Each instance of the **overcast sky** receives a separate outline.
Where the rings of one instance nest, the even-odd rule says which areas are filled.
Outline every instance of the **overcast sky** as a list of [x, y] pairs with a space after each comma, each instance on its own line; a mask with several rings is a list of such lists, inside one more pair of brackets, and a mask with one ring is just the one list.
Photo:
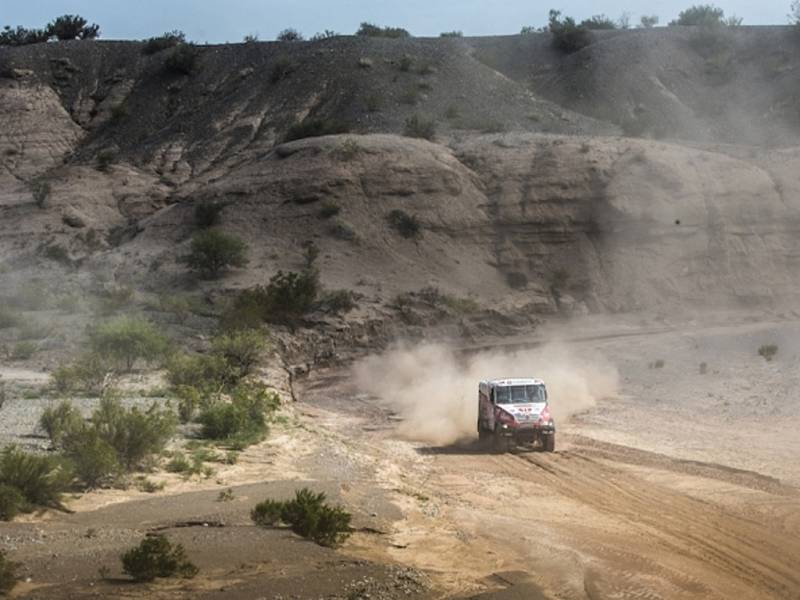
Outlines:
[[[101, 25], [101, 37], [108, 39], [146, 38], [173, 29], [182, 29], [190, 40], [201, 42], [241, 41], [245, 34], [257, 34], [261, 40], [273, 39], [280, 30], [291, 26], [309, 36], [326, 29], [342, 33], [353, 33], [362, 21], [407, 28], [412, 34], [422, 36], [438, 35], [442, 31], [461, 30], [466, 35], [517, 34], [522, 25], [540, 26], [546, 23], [548, 10], [552, 7], [579, 19], [601, 13], [616, 19], [624, 12], [630, 13], [632, 24], [643, 14], [657, 14], [664, 25], [686, 7], [705, 0], [663, 0], [659, 1], [607, 0], [601, 3], [587, 0], [555, 0], [544, 2], [531, 0], [195, 0], [0, 0], [0, 25], [8, 24], [40, 27], [53, 17], [67, 13], [77, 13]], [[786, 24], [791, 0], [728, 0], [716, 3], [729, 15], [741, 16], [746, 24]]]

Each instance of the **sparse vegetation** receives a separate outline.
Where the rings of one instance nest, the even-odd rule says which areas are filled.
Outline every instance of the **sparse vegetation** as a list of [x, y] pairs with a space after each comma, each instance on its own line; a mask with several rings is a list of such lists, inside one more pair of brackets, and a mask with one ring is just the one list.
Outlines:
[[440, 35], [441, 38], [459, 38], [463, 37], [463, 32], [459, 30], [453, 30], [455, 31], [443, 32]]
[[17, 572], [19, 565], [9, 559], [4, 551], [0, 550], [0, 596], [4, 596], [13, 590], [18, 581], [18, 577]]
[[78, 15], [72, 15], [68, 14], [59, 17], [47, 25], [46, 30], [50, 37], [54, 37], [61, 41], [79, 39], [83, 40], [96, 38], [99, 34], [99, 26], [96, 24], [89, 25], [86, 19]]
[[160, 36], [149, 38], [142, 47], [142, 53], [146, 55], [151, 55], [173, 47], [186, 42], [185, 34], [181, 31], [177, 30], [170, 31], [172, 32], [167, 32]]
[[380, 27], [368, 22], [362, 22], [356, 33], [357, 36], [368, 37], [404, 38], [410, 37], [410, 33], [405, 29], [397, 27]]
[[59, 457], [32, 454], [26, 452], [15, 446], [9, 446], [0, 451], [0, 485], [16, 488], [24, 498], [25, 502], [19, 509], [26, 512], [36, 507], [60, 508], [62, 494], [67, 490], [72, 479], [72, 472], [68, 464]]
[[348, 133], [350, 129], [347, 124], [338, 121], [320, 118], [306, 118], [306, 119], [291, 126], [284, 137], [284, 141], [287, 142], [307, 138]]
[[39, 420], [39, 426], [48, 436], [51, 442], [54, 447], [60, 447], [65, 436], [70, 432], [78, 429], [84, 424], [84, 420], [79, 411], [69, 401], [63, 401], [54, 407], [47, 407], [43, 412]]
[[298, 31], [292, 28], [287, 28], [280, 32], [277, 37], [277, 40], [283, 42], [296, 42], [303, 41], [304, 39], [303, 35]]
[[706, 362], [701, 362], [699, 366], [699, 374], [703, 375], [707, 374], [708, 370], [708, 366]]
[[388, 214], [387, 218], [389, 225], [399, 233], [403, 237], [407, 239], [418, 239], [422, 234], [422, 225], [415, 215], [407, 213], [401, 209], [394, 209]]
[[229, 502], [234, 500], [235, 496], [234, 492], [232, 488], [227, 489], [219, 492], [217, 499], [218, 502]]
[[707, 4], [703, 5], [694, 5], [680, 12], [678, 18], [669, 23], [670, 26], [697, 26], [706, 27], [729, 26], [740, 26], [743, 20], [734, 16], [726, 18], [724, 10], [713, 5]]
[[219, 224], [220, 220], [221, 214], [225, 207], [224, 203], [212, 200], [202, 200], [195, 204], [194, 211], [194, 222], [197, 227], [203, 229], [207, 229]]
[[282, 524], [289, 526], [294, 532], [323, 546], [335, 547], [343, 543], [350, 536], [350, 527], [351, 515], [342, 508], [329, 506], [325, 501], [327, 496], [323, 493], [315, 493], [306, 488], [296, 491], [294, 499], [283, 502], [267, 500], [255, 506], [251, 513], [252, 521], [262, 527], [272, 527]]
[[335, 151], [335, 154], [338, 159], [347, 162], [353, 160], [362, 152], [362, 147], [353, 139], [349, 138], [344, 140]]
[[642, 15], [640, 19], [640, 27], [642, 28], [649, 29], [654, 27], [659, 24], [660, 18], [656, 15]]
[[44, 29], [28, 29], [18, 25], [16, 28], [6, 25], [0, 33], [0, 46], [20, 46], [46, 42], [50, 39], [50, 35], [48, 31]]
[[51, 186], [47, 181], [35, 180], [31, 185], [31, 191], [35, 204], [40, 208], [44, 208], [45, 203], [51, 192]]
[[192, 238], [189, 255], [181, 259], [191, 269], [198, 272], [203, 279], [214, 279], [220, 277], [223, 272], [232, 267], [244, 267], [247, 263], [247, 245], [240, 237], [214, 229], [207, 229], [196, 233]]
[[[341, 211], [341, 207], [333, 201], [325, 201], [322, 205], [320, 209], [319, 214], [320, 218], [324, 219], [328, 219], [337, 216]], [[2, 316], [0, 313], [0, 323], [2, 323]]]
[[113, 148], [106, 148], [99, 151], [96, 156], [97, 169], [103, 172], [107, 172], [112, 164], [116, 163], [117, 157], [117, 150]]
[[773, 344], [766, 344], [759, 347], [758, 352], [759, 356], [763, 357], [767, 362], [771, 362], [777, 354], [779, 349], [777, 345]]
[[37, 350], [37, 345], [31, 341], [20, 341], [15, 343], [8, 354], [8, 358], [13, 361], [29, 360]]
[[182, 545], [178, 544], [173, 544], [163, 535], [157, 535], [144, 538], [139, 546], [130, 549], [121, 556], [123, 572], [139, 582], [153, 581], [157, 578], [168, 578], [172, 577], [193, 578], [198, 572], [197, 567], [189, 561]]
[[409, 137], [419, 138], [429, 140], [433, 140], [436, 135], [436, 123], [431, 119], [427, 119], [418, 115], [413, 115], [406, 120], [405, 125], [404, 134]]
[[180, 75], [190, 75], [195, 69], [198, 57], [198, 52], [195, 46], [190, 43], [178, 43], [173, 48], [164, 63], [165, 70], [169, 73]]
[[212, 403], [200, 413], [197, 420], [202, 426], [201, 434], [204, 438], [233, 443], [239, 448], [262, 440], [267, 432], [267, 414], [272, 412], [280, 405], [277, 395], [261, 384], [251, 383], [242, 383], [233, 390], [228, 401], [220, 400]]
[[664, 368], [666, 362], [662, 359], [658, 359], [648, 364], [648, 368], [653, 369], [660, 369]]
[[561, 18], [561, 12], [556, 10], [550, 10], [549, 17], [549, 30], [552, 36], [552, 43], [555, 48], [567, 54], [574, 53], [590, 45], [593, 41], [593, 37], [590, 30], [582, 24], [578, 26], [572, 17], [567, 17]]
[[142, 318], [124, 316], [101, 324], [88, 331], [88, 339], [91, 352], [99, 356], [104, 356], [109, 361], [125, 372], [130, 372], [138, 361], [152, 363], [164, 359], [170, 351], [170, 345], [169, 340], [161, 331], [148, 321]]
[[24, 511], [26, 503], [24, 495], [15, 487], [4, 484], [0, 484], [0, 521], [11, 521], [17, 515]]
[[297, 67], [296, 63], [287, 57], [283, 56], [278, 58], [273, 65], [270, 74], [270, 80], [273, 84], [277, 83], [290, 76], [295, 71]]
[[598, 14], [582, 21], [579, 26], [591, 30], [612, 30], [617, 29], [618, 26], [616, 22], [603, 14]]

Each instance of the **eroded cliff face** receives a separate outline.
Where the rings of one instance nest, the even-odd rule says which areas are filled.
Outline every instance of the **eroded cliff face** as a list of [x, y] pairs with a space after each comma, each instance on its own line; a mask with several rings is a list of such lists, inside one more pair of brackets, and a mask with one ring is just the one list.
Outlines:
[[[611, 136], [512, 131], [490, 134], [450, 127], [431, 142], [382, 133], [320, 137], [280, 145], [273, 123], [281, 101], [291, 113], [311, 111], [314, 103], [289, 103], [284, 89], [262, 95], [241, 81], [258, 79], [264, 90], [271, 90], [265, 68], [229, 76], [204, 96], [162, 107], [163, 100], [209, 84], [181, 79], [147, 104], [147, 91], [163, 83], [130, 44], [103, 50], [105, 63], [83, 49], [64, 63], [49, 46], [26, 60], [43, 73], [16, 68], [0, 79], [0, 244], [6, 284], [39, 274], [90, 284], [94, 277], [156, 292], [189, 284], [181, 262], [195, 228], [192, 208], [204, 199], [225, 202], [221, 227], [244, 238], [251, 248], [249, 265], [201, 288], [212, 293], [266, 282], [276, 271], [301, 269], [305, 244], [312, 241], [320, 248], [319, 266], [325, 286], [359, 291], [366, 311], [379, 313], [401, 293], [432, 286], [457, 296], [469, 296], [499, 311], [531, 314], [754, 305], [781, 307], [797, 301], [799, 150], [725, 145], [704, 146]], [[390, 226], [388, 216], [397, 209], [419, 218], [423, 233], [418, 239], [405, 239]], [[466, 56], [448, 45], [438, 58], [452, 67]], [[563, 122], [591, 130], [592, 122], [563, 114]], [[513, 101], [518, 115], [522, 102], [541, 102], [522, 94]], [[360, 46], [340, 49], [349, 61], [361, 51]], [[142, 143], [132, 141], [139, 118], [142, 122]], [[336, 206], [338, 214], [323, 215], [323, 205]], [[497, 89], [517, 85], [500, 77]], [[221, 62], [214, 52], [203, 60]]]

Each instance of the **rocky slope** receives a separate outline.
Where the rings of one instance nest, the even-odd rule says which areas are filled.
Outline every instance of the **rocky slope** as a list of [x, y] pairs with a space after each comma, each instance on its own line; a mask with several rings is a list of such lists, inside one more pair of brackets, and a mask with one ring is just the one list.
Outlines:
[[[619, 100], [652, 56], [686, 43], [696, 32], [624, 32], [603, 36], [581, 56], [556, 57], [540, 36], [467, 40], [365, 40], [342, 38], [307, 44], [247, 44], [200, 48], [196, 66], [189, 76], [165, 72], [166, 52], [146, 57], [137, 43], [61, 43], [2, 50], [0, 88], [0, 244], [6, 290], [36, 274], [91, 286], [116, 280], [149, 291], [184, 288], [211, 292], [263, 283], [279, 269], [300, 269], [304, 244], [311, 240], [322, 250], [319, 262], [324, 285], [362, 293], [361, 310], [352, 317], [383, 318], [397, 294], [432, 286], [507, 314], [668, 309], [678, 306], [784, 306], [797, 300], [798, 149], [673, 141], [668, 143], [616, 135], [630, 106]], [[192, 208], [206, 198], [227, 202], [220, 226], [243, 237], [250, 246], [249, 266], [211, 284], [192, 282], [179, 262], [193, 233]], [[351, 134], [280, 143], [289, 125], [308, 116], [350, 123]], [[410, 114], [435, 117], [440, 125], [434, 142], [398, 136]], [[415, 241], [401, 237], [388, 225], [387, 215], [396, 208], [419, 217], [423, 235]], [[560, 94], [578, 79], [578, 60], [591, 104]], [[545, 69], [564, 86], [525, 85], [525, 73]], [[770, 44], [756, 29], [733, 32], [738, 47]], [[689, 119], [686, 126], [711, 138], [727, 124], [721, 118], [708, 127]], [[700, 97], [708, 90], [685, 68], [686, 93]], [[625, 59], [619, 47], [641, 47], [652, 41], [652, 52]], [[664, 75], [658, 84], [640, 77], [639, 94], [666, 86]], [[326, 219], [319, 214], [324, 203], [336, 204], [340, 214]], [[777, 128], [783, 117], [772, 112], [765, 121]], [[289, 64], [290, 72], [276, 79], [275, 66]], [[557, 99], [590, 117], [552, 103]], [[792, 129], [783, 129], [783, 138], [794, 142]], [[742, 105], [731, 95], [731, 110]]]

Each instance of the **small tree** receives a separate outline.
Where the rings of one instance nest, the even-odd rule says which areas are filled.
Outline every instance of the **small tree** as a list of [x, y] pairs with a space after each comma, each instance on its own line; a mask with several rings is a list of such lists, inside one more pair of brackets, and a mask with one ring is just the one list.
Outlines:
[[206, 279], [213, 279], [218, 277], [226, 270], [231, 267], [244, 267], [247, 263], [247, 244], [237, 236], [213, 229], [197, 232], [193, 237], [189, 255], [182, 260], [191, 269], [199, 272], [200, 276]]
[[197, 227], [205, 229], [212, 227], [219, 224], [221, 213], [225, 207], [225, 203], [211, 200], [203, 200], [194, 205], [194, 220]]
[[640, 27], [647, 29], [655, 27], [659, 23], [660, 19], [657, 15], [643, 15], [640, 19]]
[[173, 49], [167, 57], [165, 61], [164, 66], [167, 72], [182, 75], [190, 75], [195, 68], [198, 56], [197, 50], [193, 44], [189, 43], [178, 43]]
[[87, 427], [82, 424], [66, 434], [63, 441], [65, 455], [70, 458], [74, 466], [75, 474], [88, 488], [95, 488], [106, 480], [118, 474], [121, 469], [117, 452], [102, 436], [97, 427]]
[[700, 26], [705, 27], [728, 26], [736, 26], [741, 25], [743, 19], [733, 16], [726, 19], [724, 10], [713, 5], [705, 4], [707, 5], [695, 5], [680, 12], [678, 18], [670, 22], [670, 26]]
[[100, 30], [97, 24], [88, 25], [88, 21], [84, 18], [78, 15], [71, 15], [67, 14], [59, 17], [52, 22], [48, 24], [46, 30], [51, 37], [56, 37], [59, 41], [64, 41], [78, 39], [93, 39], [98, 37]]
[[368, 22], [362, 22], [356, 33], [357, 36], [366, 37], [406, 38], [411, 37], [410, 33], [405, 29], [397, 27], [380, 27]]
[[147, 320], [136, 317], [121, 317], [101, 324], [89, 332], [89, 341], [92, 351], [98, 355], [107, 357], [110, 361], [122, 366], [126, 372], [130, 372], [137, 361], [141, 360], [150, 363], [165, 357], [169, 350], [169, 339]]
[[595, 15], [588, 19], [583, 20], [579, 27], [583, 27], [592, 30], [612, 30], [617, 29], [617, 23], [602, 13], [598, 15]]
[[279, 33], [276, 40], [283, 42], [296, 42], [303, 41], [304, 39], [303, 35], [298, 31], [292, 28], [287, 28]]
[[791, 4], [789, 18], [790, 22], [795, 25], [800, 26], [800, 0], [794, 0]]
[[569, 54], [576, 52], [590, 45], [593, 40], [592, 34], [586, 26], [582, 25], [577, 25], [575, 21], [572, 17], [567, 17], [561, 18], [561, 12], [556, 10], [551, 9], [549, 15], [549, 30], [552, 36], [552, 42], [554, 47], [562, 52]]
[[136, 581], [143, 582], [152, 581], [158, 578], [165, 578], [178, 576], [184, 578], [193, 578], [198, 572], [197, 567], [189, 561], [182, 545], [178, 544], [172, 544], [163, 534], [144, 538], [139, 546], [131, 549], [124, 553], [121, 558], [124, 573], [129, 575]]

